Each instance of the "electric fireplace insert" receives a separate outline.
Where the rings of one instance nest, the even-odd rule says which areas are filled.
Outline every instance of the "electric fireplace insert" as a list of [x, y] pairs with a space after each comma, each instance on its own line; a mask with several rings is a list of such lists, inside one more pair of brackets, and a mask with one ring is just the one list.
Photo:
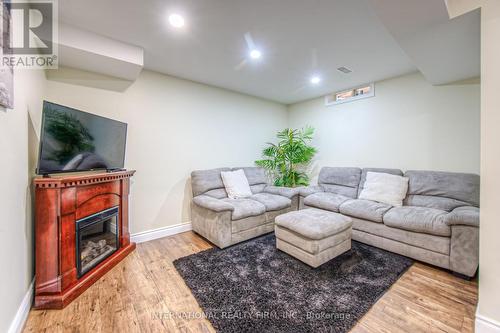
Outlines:
[[113, 207], [76, 221], [76, 262], [78, 278], [82, 276], [118, 250], [119, 246], [119, 207]]

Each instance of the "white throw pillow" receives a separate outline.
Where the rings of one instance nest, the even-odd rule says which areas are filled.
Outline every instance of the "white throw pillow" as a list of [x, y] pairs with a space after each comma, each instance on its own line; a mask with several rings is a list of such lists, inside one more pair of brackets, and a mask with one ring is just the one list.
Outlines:
[[385, 173], [367, 172], [366, 179], [362, 190], [359, 196], [359, 199], [363, 199], [375, 201], [388, 204], [394, 206], [401, 206], [408, 190], [408, 184], [409, 178]]
[[251, 196], [252, 194], [248, 180], [243, 170], [239, 169], [240, 170], [233, 171], [221, 172], [221, 175], [228, 197], [232, 199], [243, 198]]

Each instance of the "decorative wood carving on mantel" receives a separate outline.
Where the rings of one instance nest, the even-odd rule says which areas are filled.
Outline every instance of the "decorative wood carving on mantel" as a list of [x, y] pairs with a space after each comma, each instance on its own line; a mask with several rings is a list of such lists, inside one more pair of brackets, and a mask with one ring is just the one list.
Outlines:
[[134, 170], [130, 171], [126, 171], [101, 174], [91, 174], [76, 176], [54, 176], [45, 178], [41, 177], [35, 179], [35, 188], [58, 188], [92, 184], [111, 181], [124, 179], [129, 178], [133, 176], [135, 172]]
[[[35, 289], [35, 309], [60, 309], [64, 307], [77, 297], [131, 252], [135, 249], [135, 243], [131, 243], [128, 224], [128, 200], [130, 184], [130, 179], [136, 171], [121, 171], [119, 172], [64, 176], [55, 176], [48, 178], [37, 177], [34, 181], [35, 191], [35, 247], [36, 266]], [[76, 221], [112, 207], [119, 207], [119, 249], [79, 279], [77, 275], [76, 256]]]

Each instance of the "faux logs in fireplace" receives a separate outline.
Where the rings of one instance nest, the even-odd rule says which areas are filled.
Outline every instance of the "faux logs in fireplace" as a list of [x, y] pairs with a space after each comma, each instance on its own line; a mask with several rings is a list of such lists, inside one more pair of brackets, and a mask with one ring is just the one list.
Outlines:
[[36, 246], [35, 309], [60, 309], [67, 305], [131, 252], [135, 249], [135, 243], [130, 242], [128, 223], [128, 204], [129, 182], [135, 171], [123, 171], [111, 173], [81, 175], [77, 176], [54, 176], [50, 178], [36, 178], [34, 182], [35, 186], [35, 236]]

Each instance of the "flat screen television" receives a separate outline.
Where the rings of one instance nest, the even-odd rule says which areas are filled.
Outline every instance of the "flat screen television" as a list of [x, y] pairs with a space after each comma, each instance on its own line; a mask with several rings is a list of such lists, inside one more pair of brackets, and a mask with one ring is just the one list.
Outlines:
[[104, 169], [109, 170], [120, 169], [124, 167], [127, 129], [128, 124], [64, 106], [45, 101], [43, 104], [42, 125], [37, 173], [42, 174], [97, 170]]

